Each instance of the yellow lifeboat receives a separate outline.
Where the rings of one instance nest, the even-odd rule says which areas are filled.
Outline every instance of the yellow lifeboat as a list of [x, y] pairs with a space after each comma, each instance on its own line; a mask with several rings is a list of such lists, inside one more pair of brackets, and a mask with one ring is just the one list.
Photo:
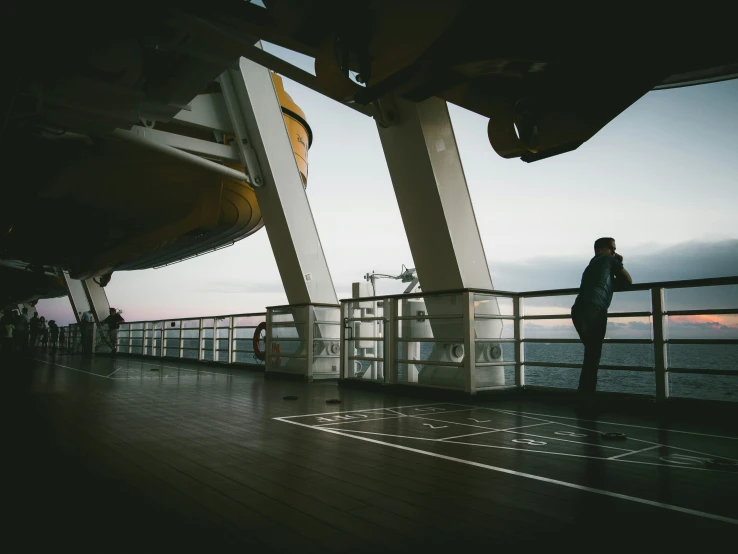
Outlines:
[[[49, 233], [33, 225], [19, 225], [9, 246], [19, 254], [13, 258], [26, 261], [43, 260], [44, 264], [67, 268], [74, 278], [86, 278], [123, 270], [143, 269], [165, 265], [227, 246], [252, 234], [264, 225], [255, 192], [248, 183], [182, 162], [165, 154], [120, 141], [104, 140], [89, 146], [75, 145], [57, 171], [53, 180], [40, 192], [37, 208], [48, 228], [59, 229], [59, 233]], [[308, 150], [312, 141], [312, 134], [304, 113], [285, 91], [281, 77], [271, 74], [303, 184], [308, 184]], [[212, 132], [174, 123], [156, 123], [155, 129], [215, 142]], [[221, 94], [218, 86], [214, 85], [206, 93]], [[229, 164], [234, 170], [243, 171], [242, 165]], [[224, 143], [233, 138], [225, 136]]]

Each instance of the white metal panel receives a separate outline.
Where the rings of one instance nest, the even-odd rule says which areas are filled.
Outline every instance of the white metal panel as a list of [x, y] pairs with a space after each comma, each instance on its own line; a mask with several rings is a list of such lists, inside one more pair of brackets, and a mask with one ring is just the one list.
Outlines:
[[433, 98], [420, 103], [414, 103], [400, 99], [396, 100], [397, 122], [389, 127], [378, 126], [379, 133], [416, 269], [424, 291], [431, 291], [467, 288], [493, 289], [493, 285], [478, 229], [446, 103], [441, 99]]
[[269, 70], [242, 57], [237, 70], [229, 70], [229, 79], [237, 95], [238, 104], [250, 136], [251, 144], [257, 158], [263, 182], [255, 191], [288, 300], [289, 304], [318, 303], [337, 304], [337, 298], [314, 220], [297, 166], [288, 134], [284, 122], [281, 109]]

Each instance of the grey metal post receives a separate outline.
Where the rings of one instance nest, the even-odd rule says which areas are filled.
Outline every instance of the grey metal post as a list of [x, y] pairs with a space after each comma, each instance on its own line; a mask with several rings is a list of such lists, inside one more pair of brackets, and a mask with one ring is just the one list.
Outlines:
[[212, 357], [213, 355], [212, 361], [217, 363], [217, 348], [218, 332], [217, 317], [213, 317], [213, 336]]
[[315, 311], [315, 306], [310, 305], [306, 306], [307, 312], [306, 324], [307, 328], [304, 335], [307, 342], [305, 346], [306, 352], [306, 360], [307, 364], [306, 375], [308, 381], [313, 382], [313, 361], [314, 347], [313, 343], [314, 335]]
[[388, 306], [389, 320], [387, 324], [388, 327], [386, 331], [389, 338], [388, 346], [385, 357], [385, 383], [392, 384], [396, 384], [398, 380], [397, 345], [397, 339], [399, 323], [398, 322], [398, 300], [394, 298], [386, 299]]
[[513, 296], [513, 303], [514, 328], [515, 352], [515, 385], [520, 388], [524, 387], [525, 383], [524, 348], [524, 322], [523, 318], [524, 300], [521, 296]]
[[272, 310], [267, 307], [266, 320], [265, 343], [265, 372], [269, 372], [272, 368], [272, 361], [271, 357], [272, 347], [272, 341], [271, 337], [272, 333]]
[[229, 317], [228, 338], [228, 359], [227, 363], [233, 363], [233, 353], [234, 329], [233, 324], [234, 320], [233, 316]]
[[668, 354], [666, 336], [666, 324], [664, 312], [664, 289], [660, 287], [651, 288], [652, 319], [653, 321], [653, 340], [656, 386], [656, 402], [667, 401], [669, 394], [668, 371]]
[[178, 356], [180, 359], [183, 358], [184, 343], [183, 328], [183, 321], [179, 319], [179, 354]]
[[342, 302], [340, 310], [340, 332], [339, 336], [340, 344], [340, 364], [339, 379], [344, 379], [348, 378], [348, 355], [349, 349], [346, 343], [346, 323], [348, 316], [350, 302]]
[[464, 353], [465, 353], [463, 362], [464, 372], [464, 385], [465, 391], [472, 395], [476, 394], [476, 369], [475, 365], [476, 355], [475, 327], [474, 312], [474, 293], [466, 291], [462, 295], [462, 311], [463, 323], [462, 327], [463, 331]]
[[203, 344], [204, 340], [203, 333], [203, 319], [201, 318], [199, 319], [198, 336], [198, 351], [197, 355], [199, 360], [203, 360]]

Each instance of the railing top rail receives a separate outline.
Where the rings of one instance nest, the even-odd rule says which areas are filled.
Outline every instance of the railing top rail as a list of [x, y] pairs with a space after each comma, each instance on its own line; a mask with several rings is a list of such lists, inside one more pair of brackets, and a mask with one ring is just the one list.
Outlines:
[[268, 306], [267, 310], [273, 309], [277, 309], [299, 307], [311, 306], [316, 307], [323, 307], [340, 308], [340, 304], [316, 303], [301, 303], [297, 304], [284, 305], [272, 306]]
[[148, 320], [128, 321], [124, 321], [123, 325], [146, 323], [168, 322], [175, 321], [192, 321], [204, 319], [212, 319], [221, 320], [230, 317], [245, 317], [262, 316], [266, 317], [266, 312], [256, 312], [254, 313], [243, 313], [223, 315], [212, 315], [196, 317], [176, 318], [167, 318]]
[[[738, 276], [732, 277], [724, 277], [700, 279], [688, 280], [664, 281], [641, 283], [635, 283], [618, 292], [627, 292], [649, 290], [653, 288], [664, 288], [669, 289], [729, 285], [738, 285]], [[533, 291], [522, 292], [517, 294], [522, 297], [532, 297], [555, 296], [579, 294], [579, 288], [571, 288], [569, 289], [557, 289]]]
[[467, 289], [453, 289], [434, 291], [429, 291], [407, 294], [403, 293], [388, 295], [379, 295], [375, 297], [364, 297], [341, 299], [341, 303], [360, 301], [374, 301], [380, 299], [399, 299], [420, 298], [428, 296], [436, 296], [456, 294], [461, 294], [465, 292], [471, 292], [483, 294], [510, 297], [520, 296], [520, 293], [508, 291], [484, 289], [476, 289], [471, 288]]
[[[434, 291], [428, 291], [406, 294], [379, 295], [375, 297], [363, 297], [340, 299], [341, 303], [361, 301], [375, 301], [379, 299], [400, 299], [417, 298], [427, 296], [436, 296], [469, 292], [507, 297], [537, 297], [575, 295], [579, 293], [579, 288], [556, 289], [518, 292], [469, 288], [467, 289], [454, 289]], [[665, 288], [669, 289], [729, 285], [738, 285], [738, 276], [723, 277], [688, 280], [664, 281], [632, 284], [625, 289], [617, 292], [628, 292], [649, 290], [653, 288]]]

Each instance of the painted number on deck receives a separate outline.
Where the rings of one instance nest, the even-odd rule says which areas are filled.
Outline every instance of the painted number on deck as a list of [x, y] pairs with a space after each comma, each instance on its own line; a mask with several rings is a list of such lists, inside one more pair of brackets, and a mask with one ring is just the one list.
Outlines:
[[694, 466], [699, 466], [703, 464], [703, 462], [707, 460], [707, 458], [705, 458], [694, 456], [678, 454], [671, 454], [665, 456], [659, 457], [660, 461], [672, 464]]
[[522, 443], [531, 445], [538, 446], [546, 445], [547, 443], [542, 441], [538, 441], [531, 439], [512, 439], [512, 442], [518, 443]]
[[562, 431], [558, 431], [553, 434], [564, 436], [577, 437], [585, 437], [588, 435], [584, 434], [571, 432]]
[[318, 417], [316, 421], [325, 422], [332, 422], [349, 420], [365, 418], [369, 416], [362, 414], [355, 414], [351, 415], [340, 415], [325, 417]]

